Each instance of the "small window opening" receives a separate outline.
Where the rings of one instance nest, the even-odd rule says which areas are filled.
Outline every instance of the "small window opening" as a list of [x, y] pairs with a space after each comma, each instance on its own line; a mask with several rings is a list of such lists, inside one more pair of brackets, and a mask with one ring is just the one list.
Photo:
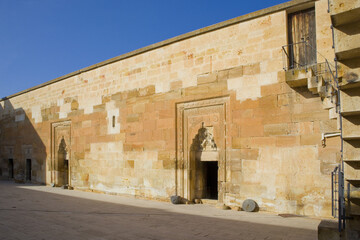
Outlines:
[[113, 116], [112, 119], [112, 126], [114, 129], [115, 125], [115, 116]]
[[26, 159], [26, 172], [25, 177], [26, 181], [31, 181], [31, 176], [32, 168], [31, 159]]

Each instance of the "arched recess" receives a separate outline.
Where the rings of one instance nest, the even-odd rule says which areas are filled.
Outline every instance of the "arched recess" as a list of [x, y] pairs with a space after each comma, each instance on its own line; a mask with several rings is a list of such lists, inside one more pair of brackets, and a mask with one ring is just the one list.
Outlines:
[[193, 200], [196, 198], [208, 197], [204, 192], [204, 177], [199, 170], [201, 164], [205, 165], [207, 161], [212, 161], [217, 163], [217, 198], [218, 202], [223, 202], [226, 194], [226, 182], [230, 181], [227, 176], [227, 153], [230, 148], [229, 143], [226, 138], [227, 129], [228, 127], [226, 123], [229, 118], [229, 96], [225, 97], [221, 97], [177, 104], [177, 120], [176, 118], [177, 132], [176, 136], [177, 144], [176, 179], [176, 194], [189, 200]]

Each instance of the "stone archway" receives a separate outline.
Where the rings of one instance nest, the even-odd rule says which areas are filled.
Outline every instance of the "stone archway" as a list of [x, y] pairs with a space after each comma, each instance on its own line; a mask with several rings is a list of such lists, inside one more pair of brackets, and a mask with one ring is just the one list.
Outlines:
[[71, 148], [71, 124], [68, 120], [64, 122], [61, 122], [52, 124], [52, 157], [51, 161], [49, 165], [50, 171], [50, 183], [56, 186], [67, 186], [71, 184], [70, 179], [70, 170]]

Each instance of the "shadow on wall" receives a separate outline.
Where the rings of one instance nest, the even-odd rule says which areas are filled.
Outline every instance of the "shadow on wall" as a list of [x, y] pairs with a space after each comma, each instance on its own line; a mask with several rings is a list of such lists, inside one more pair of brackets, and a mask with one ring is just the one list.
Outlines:
[[0, 179], [5, 180], [9, 179], [21, 183], [26, 182], [41, 183], [45, 183], [46, 175], [46, 148], [38, 132], [41, 128], [40, 125], [37, 132], [27, 113], [21, 108], [15, 109], [9, 99], [2, 99], [0, 102]]

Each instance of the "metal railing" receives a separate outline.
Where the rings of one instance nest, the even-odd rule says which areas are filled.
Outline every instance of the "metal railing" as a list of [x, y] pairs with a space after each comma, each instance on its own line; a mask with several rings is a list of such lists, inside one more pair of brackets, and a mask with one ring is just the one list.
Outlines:
[[307, 72], [310, 68], [313, 72], [314, 76], [316, 76], [318, 81], [324, 81], [326, 87], [333, 87], [333, 89], [331, 99], [335, 96], [338, 89], [338, 85], [337, 80], [335, 75], [336, 69], [335, 64], [332, 64], [307, 41], [303, 41], [282, 46], [283, 70], [287, 71], [295, 69], [305, 69]]
[[309, 61], [312, 50], [310, 44], [309, 45], [307, 41], [301, 41], [303, 42], [299, 42], [286, 45], [282, 46], [283, 58], [283, 68], [286, 72], [287, 71], [291, 69], [299, 69], [306, 68], [316, 62], [314, 62]]
[[332, 215], [334, 218], [338, 218], [338, 227], [340, 233], [344, 228], [345, 230], [345, 218], [346, 220], [345, 211], [345, 206], [344, 185], [344, 173], [341, 169], [340, 165], [335, 167], [335, 168], [331, 174], [332, 196]]

